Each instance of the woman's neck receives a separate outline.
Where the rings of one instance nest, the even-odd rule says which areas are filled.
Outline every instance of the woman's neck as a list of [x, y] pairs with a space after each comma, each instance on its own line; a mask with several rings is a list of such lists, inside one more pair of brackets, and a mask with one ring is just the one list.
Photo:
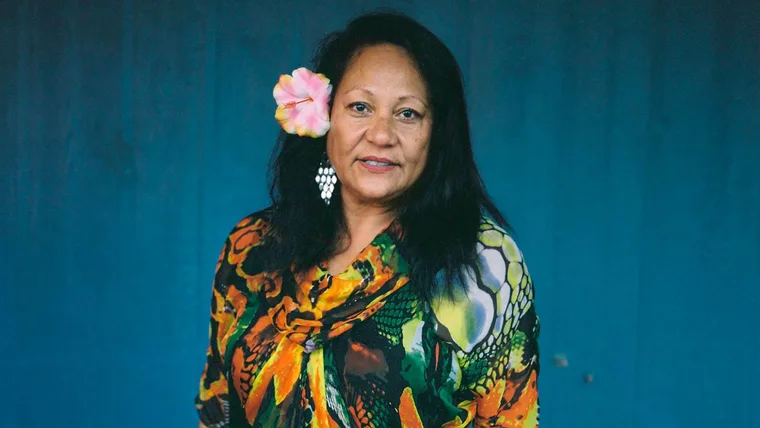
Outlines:
[[395, 217], [395, 213], [386, 207], [366, 204], [358, 204], [344, 198], [343, 203], [343, 210], [346, 223], [346, 235], [341, 237], [341, 242], [336, 253], [332, 255], [328, 263], [329, 272], [334, 275], [344, 270], [354, 257], [372, 242], [375, 237], [388, 227]]
[[371, 240], [391, 223], [395, 216], [395, 212], [386, 206], [357, 203], [346, 197], [343, 201], [343, 211], [347, 229], [351, 241], [365, 241], [368, 236], [370, 240], [361, 246], [366, 246]]

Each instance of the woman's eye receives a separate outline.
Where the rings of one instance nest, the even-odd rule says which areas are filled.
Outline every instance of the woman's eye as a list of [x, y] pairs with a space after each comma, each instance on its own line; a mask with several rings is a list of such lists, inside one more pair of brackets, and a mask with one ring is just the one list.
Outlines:
[[368, 110], [367, 106], [363, 103], [359, 102], [356, 102], [349, 105], [349, 107], [353, 110], [357, 112], [362, 113], [366, 112]]
[[401, 112], [401, 114], [404, 119], [415, 119], [420, 117], [420, 114], [415, 111], [411, 109], [406, 109]]

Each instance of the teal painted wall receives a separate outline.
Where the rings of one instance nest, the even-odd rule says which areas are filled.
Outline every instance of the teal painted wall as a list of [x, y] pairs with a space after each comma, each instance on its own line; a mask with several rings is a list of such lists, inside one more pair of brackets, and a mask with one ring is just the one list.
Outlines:
[[[477, 158], [489, 189], [511, 220], [536, 282], [538, 307], [542, 318], [542, 427], [759, 427], [760, 281], [760, 3], [754, 0], [538, 1], [385, 1], [426, 23], [452, 48], [465, 72]], [[277, 130], [271, 90], [278, 76], [306, 63], [316, 40], [357, 13], [382, 4], [374, 1], [307, 2], [98, 0], [0, 1], [0, 363], [0, 413], [5, 427], [123, 427], [196, 426], [192, 401], [204, 359], [211, 277], [221, 243], [234, 221], [266, 204], [265, 169]], [[552, 364], [555, 354], [565, 354], [570, 365], [563, 368]]]

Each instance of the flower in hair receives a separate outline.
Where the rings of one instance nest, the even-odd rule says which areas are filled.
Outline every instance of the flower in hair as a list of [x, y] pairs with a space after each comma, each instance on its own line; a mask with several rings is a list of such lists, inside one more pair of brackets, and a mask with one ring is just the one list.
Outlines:
[[332, 90], [332, 86], [328, 78], [322, 74], [315, 73], [302, 67], [293, 71], [292, 75], [281, 75], [279, 81], [273, 89], [273, 95], [278, 106], [275, 114], [275, 118], [287, 133], [315, 138], [325, 135], [330, 128], [328, 105]]

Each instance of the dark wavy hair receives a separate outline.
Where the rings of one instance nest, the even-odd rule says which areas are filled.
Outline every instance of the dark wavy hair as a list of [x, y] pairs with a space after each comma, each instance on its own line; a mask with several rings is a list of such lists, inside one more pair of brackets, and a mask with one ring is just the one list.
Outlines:
[[[482, 215], [486, 214], [507, 229], [507, 223], [489, 196], [474, 161], [461, 71], [453, 54], [438, 37], [416, 21], [398, 12], [379, 11], [359, 16], [348, 23], [344, 30], [326, 35], [314, 55], [314, 70], [327, 76], [336, 91], [349, 65], [362, 48], [381, 44], [390, 44], [403, 48], [416, 65], [426, 85], [433, 114], [433, 125], [427, 161], [420, 177], [404, 195], [396, 213], [404, 234], [398, 249], [410, 266], [411, 283], [426, 302], [437, 292], [437, 275], [444, 273], [443, 291], [450, 295], [463, 267], [475, 263], [475, 247]], [[329, 206], [322, 201], [314, 178], [326, 149], [326, 138], [306, 138], [281, 132], [272, 160], [269, 175], [272, 206], [269, 219], [273, 238], [267, 256], [268, 268], [276, 271], [292, 267], [303, 272], [339, 251], [340, 237], [347, 232], [342, 209], [340, 183], [336, 187]]]

